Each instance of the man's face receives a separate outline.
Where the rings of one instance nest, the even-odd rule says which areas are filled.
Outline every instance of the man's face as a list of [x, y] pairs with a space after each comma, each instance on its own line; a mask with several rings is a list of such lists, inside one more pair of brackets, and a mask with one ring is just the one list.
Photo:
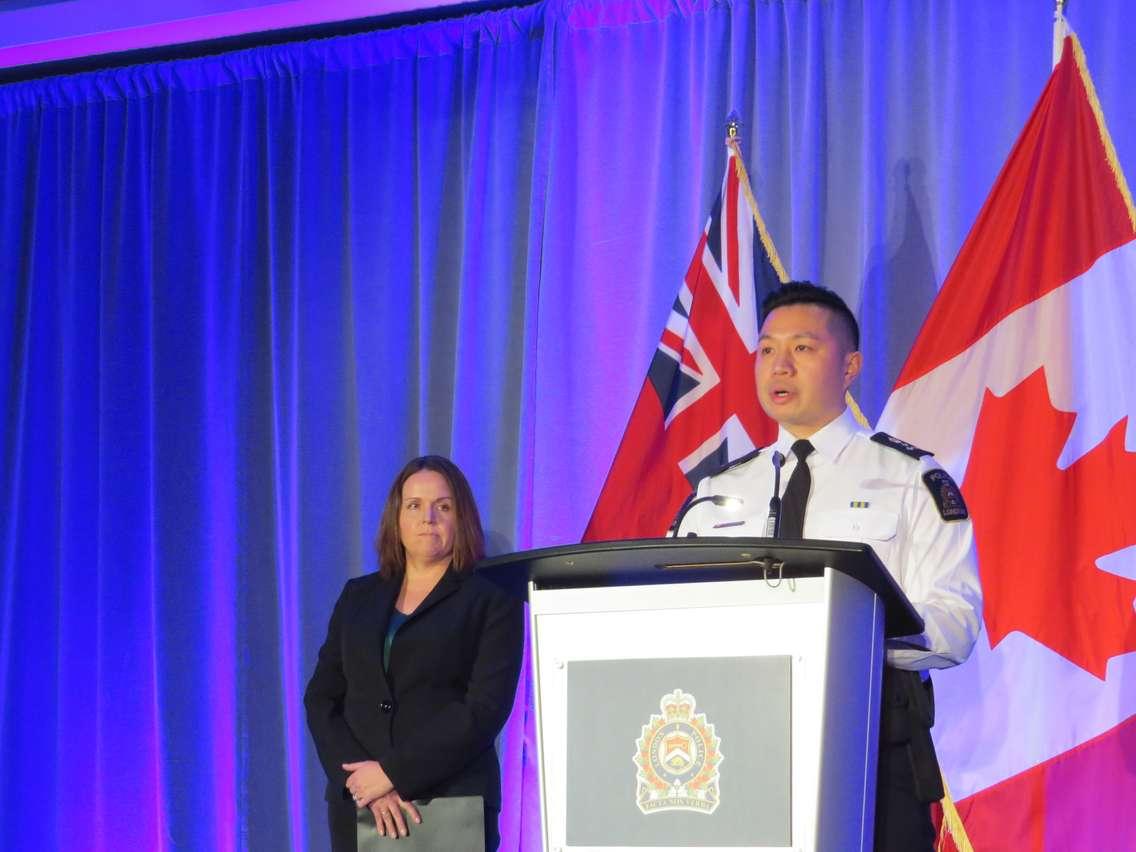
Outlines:
[[797, 438], [807, 438], [841, 414], [845, 407], [844, 394], [859, 372], [861, 364], [860, 352], [851, 351], [851, 344], [838, 316], [826, 307], [814, 304], [796, 304], [778, 308], [770, 313], [762, 327], [755, 364], [755, 375], [758, 398], [764, 411]]

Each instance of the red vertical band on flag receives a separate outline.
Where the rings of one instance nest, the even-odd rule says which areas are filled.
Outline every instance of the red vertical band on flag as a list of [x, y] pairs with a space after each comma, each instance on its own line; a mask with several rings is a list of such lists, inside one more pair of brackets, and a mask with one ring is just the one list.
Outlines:
[[731, 293], [735, 301], [740, 301], [739, 243], [737, 229], [740, 225], [738, 211], [739, 181], [736, 169], [728, 169], [726, 180], [727, 189], [724, 216], [726, 225], [723, 231], [727, 245], [727, 265], [728, 279]]
[[1066, 38], [1063, 55], [997, 179], [951, 269], [900, 374], [896, 387], [904, 386], [967, 349], [1006, 316], [1086, 271], [1098, 257], [1134, 238], [1129, 211], [1103, 147], [1098, 123], [1074, 54], [1074, 39]]

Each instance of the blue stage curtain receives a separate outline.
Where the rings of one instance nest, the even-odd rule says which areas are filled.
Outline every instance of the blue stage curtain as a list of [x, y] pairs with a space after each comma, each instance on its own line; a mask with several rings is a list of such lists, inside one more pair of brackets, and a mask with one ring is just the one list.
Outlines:
[[523, 364], [536, 353], [524, 349], [535, 123], [542, 41], [542, 11], [522, 9], [417, 28], [12, 86], [0, 91], [3, 318], [0, 322], [4, 418], [0, 849], [282, 849], [327, 846], [321, 773], [304, 723], [301, 696], [336, 597], [346, 578], [374, 569], [372, 542], [388, 484], [407, 458], [429, 450], [453, 455], [469, 474], [498, 550], [512, 545]]
[[[738, 111], [755, 192], [789, 273], [830, 284], [861, 311], [867, 366], [858, 393], [870, 417], [878, 414], [921, 319], [1049, 73], [1051, 2], [885, 2], [553, 0], [535, 5], [378, 33], [0, 86], [0, 565], [0, 847], [16, 849], [324, 849], [323, 779], [304, 725], [300, 696], [343, 580], [373, 569], [372, 539], [388, 482], [412, 454], [449, 453], [471, 477], [495, 552], [579, 540], [722, 175], [725, 115]], [[1071, 7], [1122, 163], [1136, 169], [1136, 118], [1129, 82], [1136, 21], [1120, 0]], [[500, 746], [506, 768], [503, 849], [539, 848], [528, 682]]]

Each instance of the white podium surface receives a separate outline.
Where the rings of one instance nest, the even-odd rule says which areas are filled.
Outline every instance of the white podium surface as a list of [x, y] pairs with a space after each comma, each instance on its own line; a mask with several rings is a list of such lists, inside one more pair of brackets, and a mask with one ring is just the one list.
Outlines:
[[617, 850], [871, 850], [879, 686], [883, 660], [883, 604], [870, 589], [842, 573], [828, 569], [819, 577], [546, 589], [529, 586], [545, 847], [546, 852], [613, 852]]

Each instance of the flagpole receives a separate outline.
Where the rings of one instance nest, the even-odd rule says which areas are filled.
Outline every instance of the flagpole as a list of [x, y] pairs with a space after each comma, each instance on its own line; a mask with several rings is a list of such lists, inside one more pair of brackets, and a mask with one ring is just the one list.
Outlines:
[[1061, 58], [1063, 51], [1064, 41], [1069, 32], [1068, 26], [1064, 14], [1064, 10], [1065, 0], [1056, 0], [1056, 4], [1054, 16], [1053, 42], [1052, 57], [1052, 67], [1056, 68]]

